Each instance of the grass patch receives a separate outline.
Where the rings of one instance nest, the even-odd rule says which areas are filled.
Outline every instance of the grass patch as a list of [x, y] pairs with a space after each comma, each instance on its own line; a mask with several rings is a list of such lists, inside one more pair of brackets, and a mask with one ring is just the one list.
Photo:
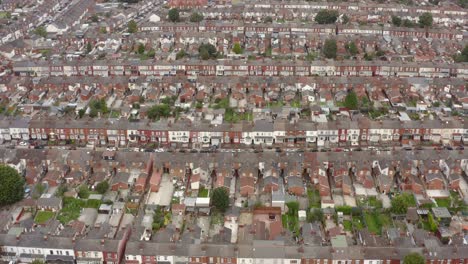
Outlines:
[[358, 199], [359, 206], [366, 206], [373, 207], [379, 209], [383, 207], [382, 202], [381, 200], [377, 199], [377, 197], [366, 197], [368, 198], [364, 198]]
[[63, 198], [63, 207], [59, 214], [57, 218], [62, 224], [66, 224], [73, 220], [76, 220], [80, 215], [82, 207], [83, 208], [93, 208], [97, 209], [101, 206], [101, 201], [97, 200], [83, 200], [75, 198], [68, 197], [64, 197], [66, 198]]
[[291, 202], [288, 202], [286, 205], [288, 206], [288, 210], [287, 214], [283, 215], [282, 218], [282, 222], [283, 226], [289, 230], [296, 235], [299, 235], [300, 231], [298, 230], [300, 229], [298, 217], [299, 205], [299, 203], [295, 201]]
[[368, 228], [370, 232], [375, 233], [373, 234], [381, 235], [382, 227], [387, 227], [391, 225], [392, 221], [389, 215], [384, 214], [380, 214], [376, 212], [372, 213], [365, 212], [364, 215], [365, 220]]
[[55, 216], [55, 213], [50, 211], [39, 211], [36, 215], [35, 220], [34, 218], [35, 223], [39, 224], [43, 224], [47, 222], [49, 220]]
[[308, 190], [307, 194], [308, 194], [309, 203], [309, 207], [312, 208], [321, 208], [321, 202], [320, 195], [318, 190]]
[[349, 220], [344, 220], [343, 222], [343, 226], [345, 231], [352, 231], [352, 229], [353, 223]]
[[198, 193], [198, 197], [202, 198], [206, 198], [209, 197], [209, 190], [207, 189], [203, 186], [201, 186]]
[[217, 210], [215, 210], [211, 216], [211, 225], [223, 225], [224, 223], [224, 215], [220, 212]]
[[438, 207], [443, 207], [450, 208], [451, 206], [451, 199], [449, 198], [435, 198], [435, 200], [437, 204]]
[[353, 227], [357, 229], [358, 230], [360, 230], [364, 228], [364, 226], [362, 220], [361, 221], [360, 217], [353, 217], [352, 219], [352, 223]]

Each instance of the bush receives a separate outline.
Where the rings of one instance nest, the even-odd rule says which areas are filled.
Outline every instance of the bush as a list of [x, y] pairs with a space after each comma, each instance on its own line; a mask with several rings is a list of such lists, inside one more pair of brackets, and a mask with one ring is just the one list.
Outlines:
[[127, 29], [128, 33], [136, 33], [138, 31], [138, 27], [136, 22], [134, 20], [130, 20], [127, 25]]
[[200, 22], [204, 19], [203, 15], [197, 12], [195, 12], [191, 14], [190, 18], [190, 22], [192, 22], [196, 23]]
[[109, 188], [109, 183], [106, 181], [105, 181], [98, 183], [96, 186], [96, 191], [101, 194], [102, 194], [106, 193]]
[[323, 49], [323, 53], [327, 59], [334, 59], [336, 58], [337, 48], [336, 40], [332, 39], [327, 39], [325, 42]]
[[178, 22], [180, 18], [179, 10], [176, 8], [172, 8], [174, 9], [170, 9], [168, 13], [168, 17], [171, 22]]
[[229, 195], [227, 190], [225, 189], [227, 188], [219, 187], [215, 189], [214, 188], [211, 199], [213, 206], [215, 206], [219, 211], [224, 212], [228, 209], [229, 205]]
[[335, 23], [339, 15], [338, 11], [334, 10], [329, 10], [323, 9], [318, 12], [314, 20], [319, 24], [330, 24]]
[[217, 53], [216, 47], [211, 44], [201, 44], [198, 50], [200, 55], [201, 59], [205, 60], [212, 59], [216, 58], [218, 54]]

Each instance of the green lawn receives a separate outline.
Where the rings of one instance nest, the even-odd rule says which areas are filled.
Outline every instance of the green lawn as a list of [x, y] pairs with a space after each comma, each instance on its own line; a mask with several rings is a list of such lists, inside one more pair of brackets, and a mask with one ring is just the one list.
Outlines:
[[320, 195], [318, 190], [308, 190], [307, 194], [308, 194], [309, 203], [309, 207], [312, 208], [321, 208], [321, 202]]
[[42, 224], [46, 223], [47, 221], [55, 216], [55, 213], [50, 211], [39, 211], [36, 215], [35, 220], [34, 218], [35, 223]]
[[66, 198], [63, 198], [63, 207], [59, 214], [57, 218], [62, 224], [66, 224], [73, 220], [77, 219], [80, 215], [82, 207], [83, 208], [99, 208], [101, 204], [101, 201], [97, 200], [83, 200], [75, 198], [68, 197], [64, 197]]
[[292, 232], [298, 232], [300, 227], [299, 224], [298, 218], [299, 217], [286, 214], [284, 215], [282, 215], [282, 221], [283, 227], [291, 231]]
[[208, 189], [204, 189], [206, 188], [202, 186], [201, 187], [199, 190], [198, 197], [205, 198], [207, 198], [209, 194], [209, 190]]
[[443, 207], [450, 208], [451, 206], [451, 199], [449, 198], [435, 198], [436, 202], [438, 207]]
[[349, 220], [344, 220], [343, 222], [344, 230], [347, 231], [352, 231], [352, 227], [353, 223]]
[[360, 206], [367, 206], [377, 208], [382, 208], [382, 201], [378, 199], [375, 197], [370, 197], [366, 198], [358, 199], [358, 202]]
[[365, 220], [369, 231], [375, 234], [380, 235], [381, 235], [382, 227], [386, 227], [391, 226], [392, 222], [392, 221], [389, 215], [376, 213], [377, 212], [371, 213], [365, 212], [364, 215]]

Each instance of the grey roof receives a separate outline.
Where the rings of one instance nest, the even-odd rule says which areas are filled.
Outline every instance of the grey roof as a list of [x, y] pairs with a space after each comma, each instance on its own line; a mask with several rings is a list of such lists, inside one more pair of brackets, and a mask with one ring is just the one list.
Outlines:
[[433, 213], [436, 218], [451, 218], [451, 214], [450, 213], [446, 207], [433, 207], [432, 210]]

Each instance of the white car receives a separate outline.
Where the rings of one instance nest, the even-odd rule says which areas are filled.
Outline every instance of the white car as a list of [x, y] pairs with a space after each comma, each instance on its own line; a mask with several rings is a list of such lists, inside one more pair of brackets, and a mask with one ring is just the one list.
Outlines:
[[109, 147], [108, 146], [107, 151], [116, 151], [116, 147]]
[[20, 144], [18, 145], [22, 146], [26, 146], [29, 144], [23, 141], [22, 141], [18, 143]]

